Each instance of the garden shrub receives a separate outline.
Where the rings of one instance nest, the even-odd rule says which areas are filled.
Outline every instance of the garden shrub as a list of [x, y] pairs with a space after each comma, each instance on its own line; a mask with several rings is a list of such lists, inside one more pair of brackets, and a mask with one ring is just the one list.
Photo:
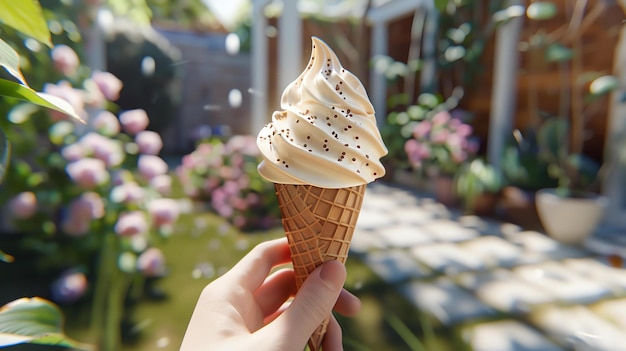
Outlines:
[[133, 286], [142, 286], [146, 279], [163, 276], [166, 272], [164, 257], [152, 244], [170, 235], [178, 215], [178, 203], [168, 197], [171, 185], [167, 164], [158, 155], [163, 142], [157, 133], [145, 130], [150, 120], [144, 110], [121, 111], [118, 116], [102, 108], [107, 105], [105, 95], [114, 97], [121, 86], [116, 77], [96, 71], [79, 90], [67, 82], [46, 85], [45, 92], [67, 99], [84, 116], [90, 115], [89, 126], [78, 123], [57, 112], [48, 112], [28, 104], [17, 105], [9, 112], [7, 134], [13, 144], [12, 161], [0, 194], [0, 204], [9, 211], [10, 224], [19, 235], [21, 247], [27, 252], [36, 252], [36, 265], [42, 273], [59, 275], [51, 287], [51, 297], [58, 303], [69, 304], [82, 300], [91, 303], [92, 330], [103, 333], [99, 341], [102, 350], [118, 350], [120, 323], [127, 318], [124, 306]]
[[280, 214], [273, 184], [262, 178], [257, 171], [257, 166], [261, 161], [255, 138], [251, 136], [233, 136], [225, 142], [218, 138], [214, 138], [200, 142], [193, 152], [183, 157], [181, 166], [177, 169], [177, 174], [186, 194], [192, 198], [207, 203], [210, 209], [229, 221], [233, 225], [241, 229], [266, 229], [279, 224]]

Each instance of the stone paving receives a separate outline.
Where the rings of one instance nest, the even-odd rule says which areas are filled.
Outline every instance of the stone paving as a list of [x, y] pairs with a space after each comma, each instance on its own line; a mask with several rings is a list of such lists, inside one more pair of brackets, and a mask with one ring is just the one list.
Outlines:
[[515, 225], [472, 216], [464, 216], [447, 208], [430, 198], [405, 189], [375, 182], [368, 187], [351, 249], [351, 255], [358, 256], [382, 279], [394, 287], [436, 324], [459, 329], [464, 340], [476, 351], [626, 350], [626, 270], [609, 265], [607, 254], [623, 254], [626, 250], [626, 236], [606, 230], [594, 235], [582, 248], [563, 245], [538, 232], [525, 230]]

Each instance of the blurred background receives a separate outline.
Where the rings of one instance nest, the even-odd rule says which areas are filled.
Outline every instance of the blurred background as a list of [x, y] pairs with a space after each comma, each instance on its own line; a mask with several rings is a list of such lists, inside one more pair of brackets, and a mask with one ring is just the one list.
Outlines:
[[363, 311], [354, 319], [341, 318], [345, 350], [625, 350], [626, 272], [622, 267], [626, 248], [625, 116], [626, 44], [624, 2], [604, 0], [509, 1], [501, 0], [185, 0], [43, 0], [0, 6], [0, 168], [0, 307], [0, 345], [12, 349], [177, 350], [202, 287], [225, 272], [257, 243], [284, 235], [273, 186], [255, 171], [260, 159], [255, 135], [280, 107], [281, 91], [302, 72], [311, 53], [311, 36], [320, 37], [335, 51], [344, 67], [361, 79], [369, 94], [389, 155], [382, 159], [388, 173], [369, 187], [350, 254], [346, 287], [363, 300]]

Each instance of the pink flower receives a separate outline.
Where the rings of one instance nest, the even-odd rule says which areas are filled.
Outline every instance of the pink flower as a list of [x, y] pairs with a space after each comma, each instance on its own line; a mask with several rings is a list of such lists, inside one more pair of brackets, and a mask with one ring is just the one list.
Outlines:
[[221, 216], [225, 218], [232, 216], [234, 210], [228, 202], [228, 198], [230, 195], [222, 188], [216, 188], [212, 193], [211, 204], [212, 208]]
[[87, 150], [79, 143], [75, 143], [67, 146], [62, 149], [61, 153], [64, 158], [68, 161], [73, 162], [73, 161], [77, 161], [85, 157], [87, 153]]
[[449, 135], [449, 134], [448, 130], [444, 129], [438, 129], [440, 130], [433, 131], [431, 134], [431, 141], [436, 144], [441, 144], [445, 143]]
[[470, 125], [461, 123], [458, 127], [457, 125], [456, 132], [462, 137], [467, 137], [471, 135], [473, 131], [473, 129]]
[[85, 101], [85, 105], [96, 109], [100, 109], [104, 108], [106, 101], [105, 97], [100, 90], [96, 84], [92, 79], [88, 79], [83, 82]]
[[121, 164], [125, 156], [125, 155], [119, 142], [99, 134], [92, 132], [85, 135], [81, 138], [80, 143], [96, 158], [105, 162], [106, 166], [112, 167]]
[[105, 212], [104, 207], [104, 203], [100, 195], [94, 192], [85, 192], [79, 197], [73, 201], [70, 205], [70, 210], [71, 216], [76, 216], [81, 218], [90, 219], [98, 219], [103, 217]]
[[248, 195], [247, 193], [245, 200], [249, 205], [253, 207], [258, 205], [262, 204], [262, 197], [255, 193], [249, 193]]
[[65, 234], [75, 237], [84, 236], [89, 232], [91, 221], [90, 219], [84, 218], [76, 215], [69, 211], [68, 212], [68, 217], [64, 219], [61, 225], [61, 228]]
[[135, 135], [140, 132], [146, 129], [149, 123], [149, 119], [147, 114], [144, 110], [140, 109], [136, 109], [122, 112], [119, 117], [124, 131], [131, 135]]
[[[44, 85], [43, 91], [49, 94], [66, 100], [73, 108], [77, 114], [85, 120], [86, 115], [84, 97], [82, 92], [72, 87], [70, 83], [63, 81], [56, 85], [48, 83]], [[54, 121], [67, 119], [66, 115], [55, 110], [50, 110], [50, 114]]]
[[52, 299], [60, 303], [65, 303], [74, 302], [84, 295], [88, 285], [87, 277], [83, 273], [73, 270], [68, 270], [61, 275], [52, 285], [51, 289]]
[[245, 155], [255, 156], [259, 154], [259, 150], [256, 144], [256, 138], [251, 136], [245, 136], [240, 135], [236, 136], [232, 136], [228, 141], [225, 146], [224, 152], [228, 154], [233, 153], [239, 152]]
[[179, 213], [178, 208], [178, 204], [175, 199], [163, 198], [159, 198], [151, 201], [148, 205], [148, 211], [151, 215], [156, 226], [159, 227], [163, 225], [167, 225], [172, 224], [178, 219]]
[[146, 232], [148, 228], [148, 224], [145, 217], [144, 213], [140, 211], [133, 211], [129, 212], [124, 212], [120, 214], [114, 229], [117, 234], [121, 236], [128, 237], [142, 234]]
[[140, 155], [138, 162], [138, 169], [141, 175], [147, 179], [150, 180], [157, 176], [162, 175], [167, 173], [168, 167], [166, 163], [160, 157], [152, 155]]
[[145, 198], [145, 190], [134, 181], [130, 181], [114, 187], [111, 191], [110, 196], [111, 200], [116, 203], [122, 203], [126, 204], [137, 203], [141, 201]]
[[162, 140], [159, 134], [155, 132], [151, 131], [142, 131], [137, 134], [135, 138], [135, 142], [138, 146], [139, 150], [142, 154], [157, 155], [161, 150], [163, 146]]
[[66, 76], [74, 76], [78, 67], [79, 63], [79, 59], [75, 51], [70, 47], [66, 45], [56, 45], [51, 52], [51, 57], [55, 68], [61, 73]]
[[450, 119], [449, 123], [449, 127], [454, 130], [455, 130], [460, 126], [463, 124], [462, 120], [458, 118], [454, 118], [454, 117]]
[[155, 248], [149, 248], [140, 255], [137, 261], [137, 269], [147, 277], [156, 277], [161, 276], [165, 274], [165, 259], [163, 253], [159, 249]]
[[108, 111], [101, 111], [93, 118], [92, 123], [93, 126], [98, 132], [107, 136], [115, 136], [119, 134], [121, 127], [119, 122], [116, 116], [112, 113]]
[[454, 152], [456, 150], [460, 150], [465, 146], [466, 142], [465, 138], [461, 135], [457, 133], [450, 133], [448, 134], [447, 143], [448, 147]]
[[164, 196], [165, 196], [169, 195], [171, 191], [172, 181], [171, 177], [169, 175], [165, 174], [163, 175], [159, 175], [151, 179], [149, 185], [153, 188], [160, 194]]
[[99, 89], [107, 100], [112, 101], [116, 101], [119, 97], [120, 92], [123, 86], [123, 82], [116, 77], [116, 76], [109, 72], [94, 71], [91, 77]]
[[36, 213], [37, 207], [37, 201], [36, 197], [34, 193], [29, 191], [25, 191], [18, 194], [10, 200], [9, 208], [13, 216], [19, 219], [27, 219], [31, 217]]
[[88, 189], [92, 189], [107, 182], [109, 179], [109, 174], [106, 169], [104, 162], [98, 159], [89, 158], [85, 158], [74, 162], [69, 163], [66, 167], [66, 171], [72, 180], [81, 187]]
[[116, 186], [121, 185], [127, 182], [132, 182], [134, 178], [133, 177], [133, 173], [126, 169], [117, 169], [119, 170], [115, 170], [112, 174], [112, 184]]
[[449, 112], [447, 111], [440, 111], [433, 116], [432, 121], [433, 125], [443, 125], [447, 123], [450, 119], [451, 117]]
[[456, 163], [460, 163], [464, 162], [467, 158], [467, 154], [465, 151], [459, 150], [455, 152], [452, 152], [452, 155], [451, 153], [452, 158]]
[[238, 228], [244, 228], [247, 222], [246, 219], [243, 215], [236, 215], [232, 220], [233, 225]]
[[405, 151], [407, 154], [410, 163], [414, 165], [419, 165], [425, 159], [430, 158], [430, 148], [426, 145], [417, 141], [414, 139], [409, 139], [405, 144]]
[[418, 123], [413, 130], [413, 136], [418, 139], [421, 138], [425, 137], [431, 130], [431, 124], [430, 122], [425, 120]]

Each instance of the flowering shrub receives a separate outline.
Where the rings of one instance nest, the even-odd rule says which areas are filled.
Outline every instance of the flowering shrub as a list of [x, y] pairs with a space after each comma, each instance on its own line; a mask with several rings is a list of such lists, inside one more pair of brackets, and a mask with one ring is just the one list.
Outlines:
[[440, 174], [454, 175], [467, 160], [478, 151], [478, 142], [472, 138], [473, 128], [458, 117], [453, 116], [450, 112], [444, 110], [438, 112], [431, 117], [416, 123], [412, 131], [412, 137], [405, 142], [404, 148], [411, 166], [420, 171], [434, 171]]
[[205, 201], [211, 209], [237, 227], [241, 229], [265, 229], [276, 225], [280, 217], [273, 184], [266, 181], [259, 175], [256, 168], [261, 160], [255, 138], [251, 136], [233, 136], [225, 143], [217, 139], [201, 142], [193, 152], [183, 157], [181, 166], [177, 169], [177, 174], [187, 195], [198, 200]]
[[[143, 279], [161, 276], [166, 273], [164, 257], [153, 245], [156, 240], [169, 234], [179, 214], [177, 201], [165, 197], [169, 195], [171, 183], [167, 165], [158, 155], [163, 145], [159, 134], [145, 130], [150, 120], [144, 110], [122, 111], [118, 116], [101, 108], [107, 106], [107, 97], [117, 97], [121, 84], [115, 77], [103, 72], [96, 72], [78, 88], [65, 81], [45, 86], [46, 93], [66, 99], [89, 124], [78, 124], [60, 113], [39, 110], [29, 105], [16, 105], [9, 114], [10, 128], [6, 129], [14, 150], [0, 197], [0, 202], [10, 213], [12, 227], [21, 234], [23, 248], [40, 253], [37, 265], [45, 272], [58, 277], [50, 287], [50, 296], [57, 303], [68, 304], [85, 298], [92, 303], [92, 328], [103, 333], [100, 347], [104, 350], [116, 350], [120, 324], [124, 314], [124, 303], [131, 284], [141, 284]], [[68, 61], [64, 59], [59, 69], [68, 69]]]

